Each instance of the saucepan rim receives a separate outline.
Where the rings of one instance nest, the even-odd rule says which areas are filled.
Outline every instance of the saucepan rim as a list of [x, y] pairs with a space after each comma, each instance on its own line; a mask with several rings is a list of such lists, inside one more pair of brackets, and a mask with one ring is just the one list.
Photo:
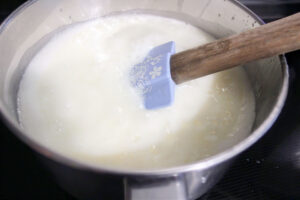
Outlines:
[[[261, 138], [266, 133], [276, 120], [280, 113], [285, 103], [287, 97], [289, 82], [289, 76], [288, 67], [285, 56], [279, 56], [281, 63], [283, 79], [281, 88], [274, 107], [269, 115], [260, 126], [245, 139], [232, 147], [220, 153], [206, 159], [190, 164], [163, 169], [151, 170], [126, 170], [95, 166], [91, 164], [80, 162], [57, 153], [39, 144], [24, 134], [20, 128], [16, 126], [12, 119], [6, 116], [5, 112], [3, 112], [3, 105], [0, 104], [0, 116], [14, 134], [25, 143], [37, 152], [47, 158], [67, 166], [82, 170], [86, 170], [98, 173], [106, 173], [114, 175], [133, 176], [171, 176], [175, 174], [198, 170], [204, 170], [222, 163], [236, 156], [248, 148]], [[0, 36], [9, 24], [21, 13], [27, 8], [39, 1], [40, 0], [31, 0], [24, 3], [11, 14], [6, 19], [0, 26]], [[233, 3], [248, 14], [260, 24], [264, 24], [264, 22], [255, 14], [245, 6], [236, 0], [227, 0]]]

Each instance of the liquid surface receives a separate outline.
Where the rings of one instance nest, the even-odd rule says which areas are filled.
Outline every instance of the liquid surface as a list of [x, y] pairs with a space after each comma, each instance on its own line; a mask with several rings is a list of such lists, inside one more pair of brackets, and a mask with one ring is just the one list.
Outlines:
[[194, 162], [213, 155], [231, 147], [249, 134], [254, 118], [254, 97], [246, 75], [242, 68], [238, 68], [215, 74], [179, 85], [176, 89], [175, 102], [171, 107], [158, 110], [145, 110], [142, 99], [130, 84], [129, 77], [129, 72], [133, 65], [142, 61], [149, 51], [154, 47], [172, 40], [176, 42], [177, 52], [213, 41], [212, 37], [203, 31], [193, 26], [180, 21], [156, 16], [136, 14], [106, 17], [70, 26], [57, 34], [40, 50], [32, 60], [26, 70], [20, 85], [18, 103], [20, 123], [30, 137], [54, 151], [77, 160], [101, 166], [126, 169], [156, 169], [176, 166]]

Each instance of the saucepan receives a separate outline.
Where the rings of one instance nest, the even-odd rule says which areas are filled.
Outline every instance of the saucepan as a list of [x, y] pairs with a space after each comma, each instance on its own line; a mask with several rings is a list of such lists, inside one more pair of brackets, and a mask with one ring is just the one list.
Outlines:
[[80, 199], [138, 199], [147, 200], [160, 199], [164, 200], [195, 199], [204, 194], [217, 183], [238, 155], [252, 145], [264, 135], [276, 120], [284, 104], [288, 89], [288, 67], [284, 56], [273, 57], [250, 63], [244, 66], [250, 80], [255, 93], [256, 105], [256, 118], [252, 130], [249, 136], [235, 145], [212, 157], [190, 164], [166, 169], [134, 171], [126, 170], [116, 170], [105, 167], [93, 166], [89, 164], [77, 161], [54, 152], [50, 150], [26, 136], [18, 122], [17, 107], [17, 96], [18, 86], [27, 61], [25, 55], [30, 54], [30, 49], [39, 41], [52, 32], [66, 25], [118, 12], [143, 12], [166, 16], [188, 21], [193, 24], [200, 27], [217, 38], [225, 37], [263, 24], [262, 20], [258, 18], [255, 14], [238, 2], [233, 0], [166, 0], [162, 1], [152, 0], [33, 0], [25, 3], [7, 18], [0, 29], [0, 107], [2, 118], [17, 137], [33, 149], [47, 168], [48, 168], [59, 185], [74, 196]]

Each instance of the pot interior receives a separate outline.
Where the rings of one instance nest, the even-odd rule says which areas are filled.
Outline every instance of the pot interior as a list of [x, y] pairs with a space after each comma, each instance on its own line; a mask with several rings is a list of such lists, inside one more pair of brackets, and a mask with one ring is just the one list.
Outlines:
[[[56, 31], [62, 28], [66, 25], [114, 13], [123, 12], [133, 12], [150, 13], [175, 18], [186, 21], [200, 27], [217, 38], [225, 37], [260, 25], [253, 15], [249, 13], [238, 4], [233, 1], [203, 0], [180, 0], [176, 1], [172, 0], [160, 1], [142, 0], [119, 0], [115, 1], [109, 0], [52, 0], [50, 1], [30, 1], [15, 13], [3, 25], [0, 31], [0, 46], [5, 48], [0, 48], [0, 104], [4, 117], [9, 121], [11, 125], [21, 130], [18, 123], [17, 106], [17, 94], [20, 80], [25, 68], [35, 53], [51, 36]], [[273, 57], [250, 63], [244, 66], [252, 85], [255, 94], [256, 102], [256, 118], [253, 128], [253, 132], [262, 126], [267, 118], [270, 119], [269, 123], [273, 122], [277, 116], [284, 101], [283, 92], [288, 87], [284, 84], [287, 78], [286, 65], [281, 63], [280, 57]], [[260, 137], [264, 133], [259, 133], [255, 137]]]

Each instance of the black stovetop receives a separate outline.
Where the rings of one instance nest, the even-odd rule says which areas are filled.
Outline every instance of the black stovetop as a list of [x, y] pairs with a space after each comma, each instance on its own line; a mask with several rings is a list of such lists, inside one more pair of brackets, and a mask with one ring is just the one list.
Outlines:
[[[300, 199], [300, 51], [287, 54], [291, 74], [289, 95], [285, 106], [278, 120], [268, 133], [258, 143], [242, 154], [225, 176], [213, 189], [200, 199], [203, 200], [293, 200]], [[66, 200], [76, 200], [58, 187], [52, 179], [51, 175], [42, 167], [31, 150], [21, 142], [0, 122], [0, 200], [21, 199]], [[242, 2], [246, 4], [266, 21], [271, 21], [285, 16], [300, 11], [300, 0], [243, 0]], [[0, 19], [1, 21], [20, 4], [25, 0], [0, 0]]]

